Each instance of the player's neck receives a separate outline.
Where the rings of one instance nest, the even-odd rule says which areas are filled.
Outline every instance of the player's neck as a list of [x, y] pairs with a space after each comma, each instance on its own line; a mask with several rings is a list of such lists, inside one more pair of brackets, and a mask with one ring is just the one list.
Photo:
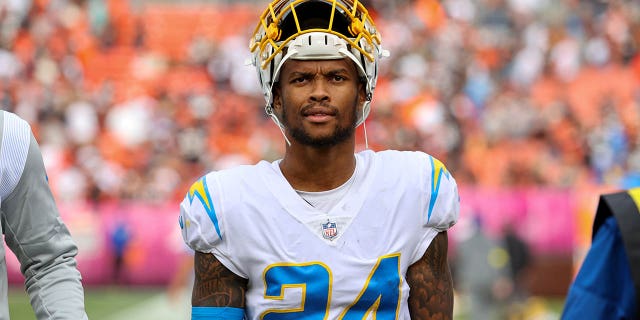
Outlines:
[[294, 144], [287, 148], [285, 155], [280, 164], [281, 171], [285, 177], [294, 189], [304, 191], [324, 191], [333, 189], [341, 185], [351, 177], [355, 169], [354, 143], [345, 143], [337, 146], [322, 148], [318, 148], [298, 145]]

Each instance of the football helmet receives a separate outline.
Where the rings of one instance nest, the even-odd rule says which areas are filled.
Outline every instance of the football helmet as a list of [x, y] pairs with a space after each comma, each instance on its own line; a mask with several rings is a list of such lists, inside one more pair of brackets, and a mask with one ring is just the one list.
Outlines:
[[357, 0], [273, 0], [261, 16], [250, 41], [250, 50], [252, 54], [252, 64], [256, 67], [266, 103], [265, 110], [282, 129], [281, 124], [273, 113], [272, 105], [273, 101], [272, 90], [279, 77], [279, 73], [283, 65], [288, 59], [303, 60], [325, 60], [349, 58], [355, 63], [361, 77], [366, 78], [366, 100], [358, 114], [357, 126], [363, 123], [369, 113], [371, 100], [378, 76], [378, 60], [390, 54], [381, 47], [381, 37], [372, 19], [364, 5]]

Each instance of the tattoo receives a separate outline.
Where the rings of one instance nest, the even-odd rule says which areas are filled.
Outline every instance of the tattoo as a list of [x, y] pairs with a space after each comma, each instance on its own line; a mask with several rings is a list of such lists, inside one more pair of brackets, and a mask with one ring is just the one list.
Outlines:
[[192, 297], [192, 306], [232, 307], [244, 308], [246, 304], [245, 297], [248, 280], [241, 277], [233, 273], [218, 261], [213, 254], [196, 252], [194, 259], [195, 276]]
[[453, 319], [453, 288], [452, 279], [447, 259], [448, 239], [446, 231], [438, 234], [434, 239], [421, 259], [409, 267], [406, 277], [407, 282], [410, 288], [410, 295], [408, 300], [411, 319]]

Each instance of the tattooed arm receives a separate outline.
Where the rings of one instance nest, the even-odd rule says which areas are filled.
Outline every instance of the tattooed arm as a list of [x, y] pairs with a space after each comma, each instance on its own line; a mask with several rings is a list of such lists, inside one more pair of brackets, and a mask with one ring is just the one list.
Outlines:
[[235, 274], [229, 270], [217, 260], [213, 254], [196, 252], [194, 260], [195, 277], [192, 295], [192, 306], [197, 307], [226, 307], [245, 308], [246, 304], [245, 297], [247, 286], [247, 280]]
[[409, 267], [406, 277], [406, 280], [410, 288], [410, 295], [408, 300], [411, 319], [453, 319], [453, 290], [452, 279], [447, 258], [448, 242], [447, 231], [438, 233], [421, 259]]

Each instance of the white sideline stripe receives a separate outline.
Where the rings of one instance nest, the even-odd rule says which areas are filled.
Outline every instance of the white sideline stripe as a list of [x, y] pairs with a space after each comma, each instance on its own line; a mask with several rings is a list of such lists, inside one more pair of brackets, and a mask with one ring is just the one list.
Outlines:
[[107, 320], [186, 320], [190, 318], [190, 304], [189, 297], [185, 294], [180, 295], [180, 301], [170, 301], [168, 297], [164, 292], [155, 296], [145, 301], [144, 302], [122, 310], [104, 319]]

